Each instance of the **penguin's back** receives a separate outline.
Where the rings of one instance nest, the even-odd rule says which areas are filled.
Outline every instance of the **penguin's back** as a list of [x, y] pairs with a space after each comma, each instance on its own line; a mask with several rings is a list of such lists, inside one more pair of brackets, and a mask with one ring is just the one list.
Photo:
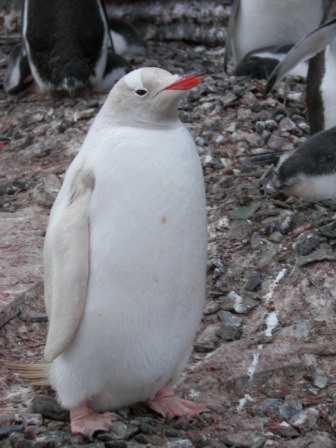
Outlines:
[[46, 2], [42, 0], [27, 0], [25, 4], [24, 19], [24, 37], [32, 67], [33, 74], [40, 86], [48, 83], [55, 86], [61, 83], [64, 77], [73, 76], [85, 84], [90, 76], [95, 76], [95, 66], [102, 65], [98, 69], [103, 72], [105, 65], [105, 61], [100, 62], [102, 55], [102, 50], [105, 44], [106, 34], [103, 13], [97, 0], [59, 0], [55, 2]]

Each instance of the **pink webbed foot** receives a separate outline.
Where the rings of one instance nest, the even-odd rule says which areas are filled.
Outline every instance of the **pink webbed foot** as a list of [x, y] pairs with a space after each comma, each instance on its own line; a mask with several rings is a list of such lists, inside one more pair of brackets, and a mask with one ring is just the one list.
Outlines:
[[193, 402], [183, 399], [177, 396], [174, 392], [169, 382], [168, 385], [164, 386], [155, 396], [147, 401], [148, 404], [151, 409], [165, 417], [172, 418], [176, 417], [187, 416], [191, 418], [195, 418], [199, 413], [207, 411], [206, 406], [201, 403]]
[[100, 413], [96, 413], [91, 410], [86, 403], [75, 408], [70, 411], [71, 426], [71, 430], [73, 434], [79, 434], [84, 436], [92, 440], [94, 433], [98, 431], [102, 431], [106, 432], [110, 430], [112, 422], [119, 418], [115, 414], [110, 412]]

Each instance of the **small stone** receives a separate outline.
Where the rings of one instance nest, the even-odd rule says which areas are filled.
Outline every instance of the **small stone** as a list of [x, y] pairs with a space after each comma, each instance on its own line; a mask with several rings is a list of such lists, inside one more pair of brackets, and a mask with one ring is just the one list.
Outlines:
[[167, 444], [168, 445], [164, 445], [168, 448], [192, 448], [193, 446], [191, 440], [187, 439], [170, 439]]
[[268, 148], [274, 150], [278, 150], [285, 146], [287, 142], [287, 139], [273, 134], [269, 139], [267, 143]]
[[147, 446], [144, 444], [138, 443], [134, 441], [131, 441], [127, 443], [127, 448], [144, 448]]
[[280, 410], [284, 403], [283, 400], [271, 398], [263, 401], [257, 406], [256, 410], [261, 412], [267, 416], [279, 416], [280, 414]]
[[309, 241], [301, 243], [296, 244], [294, 248], [295, 251], [298, 255], [303, 256], [309, 255], [317, 246], [318, 244], [316, 240], [309, 240]]
[[43, 423], [43, 416], [39, 413], [31, 413], [25, 415], [25, 421], [27, 425], [42, 425]]
[[255, 125], [255, 129], [260, 135], [264, 131], [266, 126], [265, 122], [261, 121], [257, 121]]
[[302, 402], [298, 400], [295, 400], [291, 402], [286, 402], [281, 406], [280, 411], [280, 417], [288, 419], [291, 418], [296, 415], [302, 411]]
[[274, 120], [270, 119], [271, 120], [266, 120], [264, 124], [265, 124], [265, 128], [268, 130], [272, 130], [277, 128], [277, 124]]
[[274, 244], [272, 247], [271, 247], [261, 254], [261, 256], [258, 262], [257, 263], [257, 268], [261, 269], [265, 267], [270, 265], [273, 259], [277, 252], [277, 249]]
[[45, 447], [54, 446], [60, 447], [64, 446], [64, 444], [67, 434], [61, 431], [53, 431], [49, 432], [46, 432], [40, 435], [36, 438], [35, 443], [39, 443], [39, 448], [44, 448], [42, 442], [46, 442], [46, 443]]
[[233, 225], [232, 226], [228, 233], [230, 234], [228, 235], [230, 239], [235, 240], [241, 241], [245, 239], [250, 236], [251, 232], [251, 224], [247, 223], [248, 222], [245, 222], [241, 223], [237, 223]]
[[22, 425], [9, 425], [11, 426], [6, 426], [0, 427], [0, 440], [6, 438], [10, 436], [10, 434], [15, 433], [22, 432], [24, 428], [24, 426]]
[[220, 303], [217, 301], [208, 301], [205, 306], [203, 313], [204, 315], [208, 315], [215, 314], [221, 307]]
[[56, 420], [65, 421], [69, 421], [69, 411], [62, 409], [58, 404], [55, 399], [45, 396], [39, 396], [32, 399], [31, 409], [30, 409], [32, 413], [37, 413], [41, 414], [45, 417]]
[[270, 431], [276, 434], [279, 434], [281, 437], [294, 438], [298, 437], [300, 434], [291, 426], [286, 422], [283, 422], [279, 424], [274, 422], [270, 422], [265, 424], [265, 427]]
[[217, 333], [220, 338], [224, 341], [231, 341], [235, 340], [240, 339], [242, 333], [242, 329], [244, 320], [236, 316], [229, 312], [225, 311], [221, 311], [219, 314], [221, 321], [221, 326]]
[[97, 438], [102, 441], [105, 442], [119, 440], [123, 440], [127, 438], [127, 436], [128, 428], [126, 424], [120, 421], [115, 421], [117, 422], [112, 422], [110, 431], [105, 433], [99, 434], [98, 434]]
[[234, 291], [230, 291], [228, 295], [228, 299], [233, 299], [235, 303], [233, 308], [236, 313], [241, 314], [246, 314], [256, 307], [258, 306], [258, 302], [248, 297], [243, 298], [238, 294]]
[[139, 442], [141, 443], [154, 445], [155, 446], [163, 446], [165, 442], [164, 439], [157, 435], [152, 435], [138, 434], [134, 439]]
[[287, 132], [292, 131], [297, 129], [297, 127], [293, 121], [290, 118], [286, 117], [280, 121], [279, 126], [280, 127], [282, 131]]
[[328, 378], [324, 376], [318, 374], [314, 374], [312, 380], [314, 386], [319, 388], [320, 389], [324, 389], [328, 384]]
[[277, 231], [275, 232], [273, 232], [269, 237], [269, 238], [272, 242], [279, 243], [281, 242], [283, 238], [283, 234], [281, 232]]
[[127, 448], [128, 445], [126, 441], [118, 440], [114, 440], [116, 441], [111, 441], [105, 442], [105, 448]]
[[256, 433], [250, 432], [244, 431], [246, 432], [241, 432], [234, 434], [226, 434], [224, 437], [224, 443], [229, 446], [237, 448], [261, 448], [265, 445], [266, 439], [261, 433]]
[[212, 351], [215, 350], [218, 344], [218, 340], [217, 335], [220, 327], [217, 323], [212, 325], [208, 325], [204, 330], [197, 338], [195, 342], [194, 347], [195, 351], [201, 353], [207, 353]]
[[250, 276], [247, 281], [245, 285], [245, 289], [249, 291], [253, 291], [257, 289], [261, 284], [262, 280], [262, 275], [260, 272], [256, 272]]
[[300, 432], [306, 431], [306, 430], [315, 428], [320, 415], [318, 410], [314, 408], [310, 408], [304, 410], [298, 414], [291, 418], [290, 423], [291, 425], [300, 430]]
[[232, 311], [234, 310], [235, 302], [236, 302], [234, 298], [227, 296], [220, 299], [221, 309], [224, 311]]

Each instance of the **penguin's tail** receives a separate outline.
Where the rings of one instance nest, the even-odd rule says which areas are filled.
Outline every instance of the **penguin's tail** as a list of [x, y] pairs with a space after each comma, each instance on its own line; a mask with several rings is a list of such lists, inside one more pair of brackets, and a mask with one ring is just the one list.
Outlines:
[[6, 367], [10, 370], [17, 374], [21, 378], [26, 381], [30, 384], [34, 386], [41, 386], [50, 385], [50, 381], [49, 376], [51, 364], [49, 363], [44, 363], [42, 364], [7, 364]]

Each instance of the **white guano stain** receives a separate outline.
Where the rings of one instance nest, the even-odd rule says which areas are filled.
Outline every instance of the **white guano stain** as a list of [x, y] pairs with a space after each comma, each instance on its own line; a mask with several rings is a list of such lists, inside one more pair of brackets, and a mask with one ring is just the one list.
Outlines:
[[263, 345], [258, 345], [258, 349], [253, 355], [253, 359], [251, 364], [249, 367], [247, 372], [249, 379], [250, 383], [252, 381], [256, 370], [258, 365], [261, 352], [263, 348]]
[[252, 401], [254, 401], [252, 397], [248, 394], [245, 394], [243, 398], [241, 400], [240, 398], [239, 404], [236, 408], [236, 409], [238, 412], [242, 411], [248, 401], [254, 402]]
[[266, 325], [265, 336], [270, 337], [272, 336], [272, 333], [278, 323], [278, 320], [276, 312], [275, 313], [274, 311], [267, 315], [266, 320]]

